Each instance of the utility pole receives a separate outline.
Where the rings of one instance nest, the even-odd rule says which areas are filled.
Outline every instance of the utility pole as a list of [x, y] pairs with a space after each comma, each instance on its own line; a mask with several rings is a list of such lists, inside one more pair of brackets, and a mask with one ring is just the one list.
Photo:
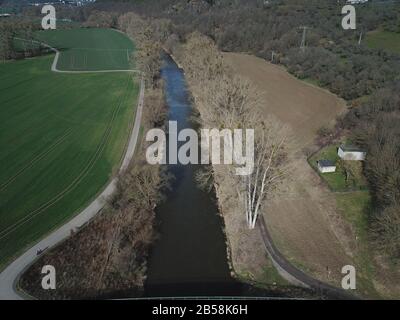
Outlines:
[[363, 32], [361, 31], [358, 43], [358, 45], [361, 45], [362, 38], [363, 34]]
[[300, 48], [303, 52], [305, 51], [306, 43], [306, 33], [308, 28], [307, 26], [303, 26], [299, 28], [302, 29], [303, 29], [302, 39], [301, 43]]

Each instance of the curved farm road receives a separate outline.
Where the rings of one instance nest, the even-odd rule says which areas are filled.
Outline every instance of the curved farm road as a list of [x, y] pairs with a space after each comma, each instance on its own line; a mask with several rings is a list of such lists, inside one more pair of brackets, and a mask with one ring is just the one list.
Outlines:
[[[69, 236], [73, 230], [79, 229], [83, 225], [94, 217], [103, 207], [107, 198], [113, 194], [116, 189], [117, 178], [113, 178], [108, 184], [100, 195], [87, 207], [80, 213], [71, 220], [34, 245], [5, 268], [0, 274], [0, 300], [17, 300], [27, 298], [24, 294], [18, 291], [16, 287], [19, 277], [35, 260], [38, 257], [37, 252], [40, 250], [44, 250], [54, 246]], [[144, 80], [141, 76], [140, 90], [134, 125], [132, 130], [122, 163], [119, 172], [121, 172], [127, 168], [133, 157], [139, 134], [143, 108], [144, 92]], [[119, 72], [142, 73], [138, 70], [109, 70], [87, 71], [64, 71], [56, 69], [60, 51], [45, 44], [43, 44], [56, 53], [51, 69], [52, 71], [62, 73], [96, 73]]]
[[[290, 159], [291, 174], [286, 184], [282, 188], [282, 192], [270, 201], [265, 211], [258, 221], [261, 232], [259, 243], [264, 244], [271, 259], [283, 277], [293, 283], [328, 291], [333, 297], [344, 298], [350, 296], [342, 290], [325, 284], [320, 281], [340, 287], [342, 277], [341, 270], [344, 265], [354, 265], [352, 256], [355, 246], [355, 240], [350, 227], [337, 210], [335, 198], [329, 190], [321, 184], [318, 176], [309, 165], [303, 150], [313, 146], [317, 131], [320, 127], [332, 124], [338, 115], [346, 110], [345, 102], [329, 92], [296, 79], [279, 66], [271, 64], [262, 59], [245, 54], [227, 53], [223, 55], [237, 73], [246, 77], [255, 84], [261, 93], [264, 104], [262, 112], [266, 115], [272, 114], [289, 128], [294, 144]], [[301, 271], [297, 267], [303, 269], [307, 274]]]

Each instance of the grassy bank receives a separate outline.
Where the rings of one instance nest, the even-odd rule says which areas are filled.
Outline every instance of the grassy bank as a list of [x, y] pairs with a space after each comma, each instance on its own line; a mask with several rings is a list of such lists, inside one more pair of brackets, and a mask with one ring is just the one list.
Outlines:
[[345, 194], [335, 194], [338, 210], [342, 213], [343, 217], [352, 225], [356, 237], [357, 249], [355, 257], [357, 277], [357, 290], [362, 296], [372, 298], [379, 298], [380, 295], [375, 288], [373, 280], [376, 278], [375, 273], [375, 267], [373, 263], [373, 252], [369, 242], [368, 233], [368, 213], [370, 209], [371, 199], [369, 192], [362, 191]]

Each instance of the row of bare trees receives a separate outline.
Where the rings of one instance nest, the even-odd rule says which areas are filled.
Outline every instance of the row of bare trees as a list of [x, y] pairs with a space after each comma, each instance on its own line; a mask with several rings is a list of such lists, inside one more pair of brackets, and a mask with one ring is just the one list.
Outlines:
[[183, 66], [195, 103], [200, 115], [199, 120], [201, 127], [210, 129], [215, 128], [222, 129], [254, 129], [254, 168], [250, 174], [241, 176], [236, 174], [235, 165], [214, 165], [211, 169], [215, 177], [219, 176], [222, 180], [229, 181], [230, 189], [225, 191], [232, 197], [239, 199], [238, 203], [250, 229], [254, 228], [262, 207], [267, 199], [272, 196], [277, 186], [281, 182], [285, 175], [286, 140], [287, 136], [284, 128], [272, 117], [263, 117], [260, 113], [262, 106], [261, 98], [256, 89], [248, 80], [238, 75], [233, 74], [232, 70], [225, 64], [222, 55], [212, 40], [196, 32], [189, 36], [185, 44], [174, 48], [174, 53]]
[[166, 19], [146, 19], [133, 12], [128, 12], [128, 13], [121, 15], [118, 20], [119, 29], [125, 32], [130, 37], [135, 40], [136, 49], [134, 54], [132, 57], [132, 62], [139, 70], [143, 71], [145, 77], [146, 87], [154, 89], [158, 86], [161, 63], [160, 57], [162, 49], [162, 45], [167, 38], [172, 24]]
[[90, 14], [87, 19], [83, 24], [83, 26], [87, 27], [108, 28], [113, 28], [117, 27], [118, 14], [114, 12], [110, 12], [95, 10], [93, 10]]

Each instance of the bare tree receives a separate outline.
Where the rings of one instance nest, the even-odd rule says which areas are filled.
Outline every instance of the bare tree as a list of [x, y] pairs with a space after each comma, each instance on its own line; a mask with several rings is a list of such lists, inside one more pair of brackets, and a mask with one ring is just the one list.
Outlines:
[[[223, 166], [219, 170], [225, 178], [230, 179], [233, 191], [238, 197], [246, 218], [247, 224], [250, 229], [254, 228], [261, 208], [268, 197], [272, 195], [284, 177], [286, 171], [285, 164], [286, 130], [277, 120], [261, 115], [262, 101], [256, 87], [246, 79], [235, 74], [224, 64], [222, 56], [212, 40], [198, 33], [192, 33], [184, 47], [182, 58], [182, 63], [194, 97], [196, 105], [200, 113], [200, 123], [203, 128], [236, 129], [253, 129], [255, 138], [254, 153], [254, 167], [248, 176], [238, 176], [236, 171], [237, 165]], [[203, 184], [210, 176], [209, 174], [199, 175]], [[228, 141], [225, 146], [232, 148], [232, 140]]]
[[227, 67], [223, 61], [222, 55], [213, 41], [209, 38], [197, 32], [195, 32], [189, 35], [183, 48], [183, 53], [180, 61], [185, 68], [187, 79], [192, 85], [202, 86], [206, 84], [211, 80], [215, 80], [225, 72]]
[[87, 20], [84, 24], [84, 26], [91, 27], [97, 27], [112, 28], [117, 26], [117, 14], [112, 12], [101, 11], [93, 10], [93, 11], [90, 15]]
[[286, 155], [286, 142], [287, 138], [285, 130], [278, 122], [269, 119], [258, 124], [255, 129], [256, 137], [254, 149], [254, 169], [251, 174], [242, 177], [238, 176], [237, 192], [239, 197], [244, 203], [244, 207], [247, 224], [250, 229], [254, 229], [256, 224], [260, 209], [267, 199], [272, 195], [284, 178], [287, 172], [287, 166], [285, 165]]
[[146, 88], [154, 88], [158, 86], [158, 81], [161, 65], [161, 61], [160, 56], [162, 48], [161, 44], [152, 40], [143, 40], [138, 47], [133, 57], [134, 62], [139, 70], [143, 71], [146, 83]]
[[225, 128], [229, 129], [252, 128], [256, 122], [260, 119], [259, 109], [261, 102], [260, 97], [254, 86], [246, 79], [238, 75], [229, 75], [225, 73], [211, 80], [206, 81], [201, 85], [196, 86], [196, 90], [193, 92], [196, 100], [196, 104], [201, 114], [201, 122], [204, 127], [213, 128]]
[[162, 42], [167, 39], [170, 27], [169, 21], [165, 19], [154, 20], [144, 19], [138, 15], [132, 12], [119, 16], [118, 23], [118, 27], [123, 31], [127, 33], [129, 37], [135, 41], [136, 46], [136, 50], [131, 58], [132, 62], [139, 70], [143, 71], [146, 83], [146, 87], [153, 89], [160, 85], [158, 82], [161, 65], [160, 55], [162, 50]]

